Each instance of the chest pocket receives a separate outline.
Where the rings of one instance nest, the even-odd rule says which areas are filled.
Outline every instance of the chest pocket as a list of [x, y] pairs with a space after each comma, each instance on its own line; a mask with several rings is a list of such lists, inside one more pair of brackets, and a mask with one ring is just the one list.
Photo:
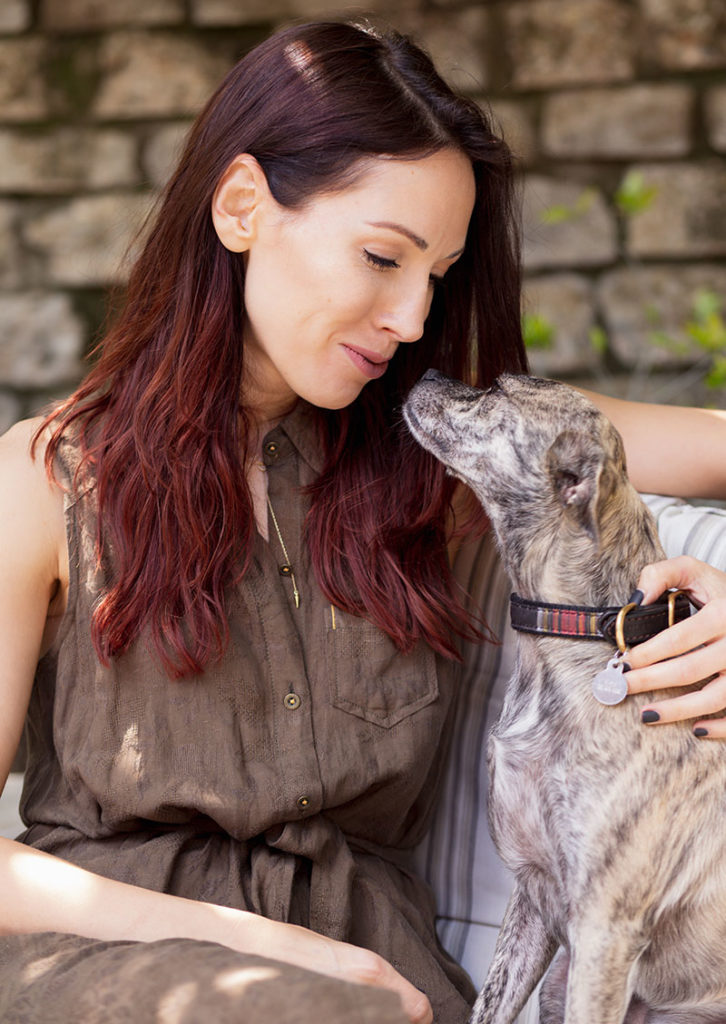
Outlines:
[[409, 654], [402, 654], [386, 634], [369, 622], [346, 614], [335, 609], [335, 628], [329, 628], [327, 636], [327, 668], [333, 706], [374, 724], [389, 728], [435, 701], [439, 694], [435, 653], [422, 642]]

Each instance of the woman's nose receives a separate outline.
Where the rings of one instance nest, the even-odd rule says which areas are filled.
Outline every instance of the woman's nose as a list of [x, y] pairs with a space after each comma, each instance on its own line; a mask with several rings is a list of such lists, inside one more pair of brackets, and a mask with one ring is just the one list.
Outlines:
[[399, 342], [415, 342], [422, 336], [425, 322], [431, 304], [432, 288], [427, 277], [425, 287], [418, 286], [405, 289], [398, 288], [390, 293], [382, 303], [377, 325], [393, 334]]

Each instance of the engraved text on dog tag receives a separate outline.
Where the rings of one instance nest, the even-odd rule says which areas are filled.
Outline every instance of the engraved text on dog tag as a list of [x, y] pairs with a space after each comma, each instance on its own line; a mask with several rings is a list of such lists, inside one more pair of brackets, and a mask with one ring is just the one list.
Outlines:
[[592, 682], [592, 692], [596, 699], [603, 705], [615, 705], [621, 702], [627, 696], [628, 690], [623, 668], [622, 654], [618, 653], [610, 660], [605, 668], [596, 674]]

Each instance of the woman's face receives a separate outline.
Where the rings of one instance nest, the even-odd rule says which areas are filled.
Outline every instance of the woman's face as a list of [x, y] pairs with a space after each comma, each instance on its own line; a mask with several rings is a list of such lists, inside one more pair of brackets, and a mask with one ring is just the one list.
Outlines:
[[369, 381], [382, 376], [400, 344], [414, 343], [421, 336], [436, 284], [462, 252], [476, 195], [471, 162], [458, 151], [444, 150], [420, 160], [372, 159], [365, 173], [354, 185], [338, 193], [315, 197], [300, 211], [285, 210], [269, 196], [258, 215], [255, 232], [246, 256], [245, 404], [265, 421], [284, 414], [299, 396], [320, 407], [337, 410], [351, 403]]

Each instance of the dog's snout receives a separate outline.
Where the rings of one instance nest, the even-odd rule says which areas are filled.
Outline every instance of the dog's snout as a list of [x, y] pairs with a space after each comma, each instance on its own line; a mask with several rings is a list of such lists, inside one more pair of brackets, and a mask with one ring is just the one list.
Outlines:
[[426, 380], [431, 380], [431, 381], [443, 379], [443, 374], [439, 371], [433, 368], [429, 368], [423, 375], [421, 379], [425, 381]]

